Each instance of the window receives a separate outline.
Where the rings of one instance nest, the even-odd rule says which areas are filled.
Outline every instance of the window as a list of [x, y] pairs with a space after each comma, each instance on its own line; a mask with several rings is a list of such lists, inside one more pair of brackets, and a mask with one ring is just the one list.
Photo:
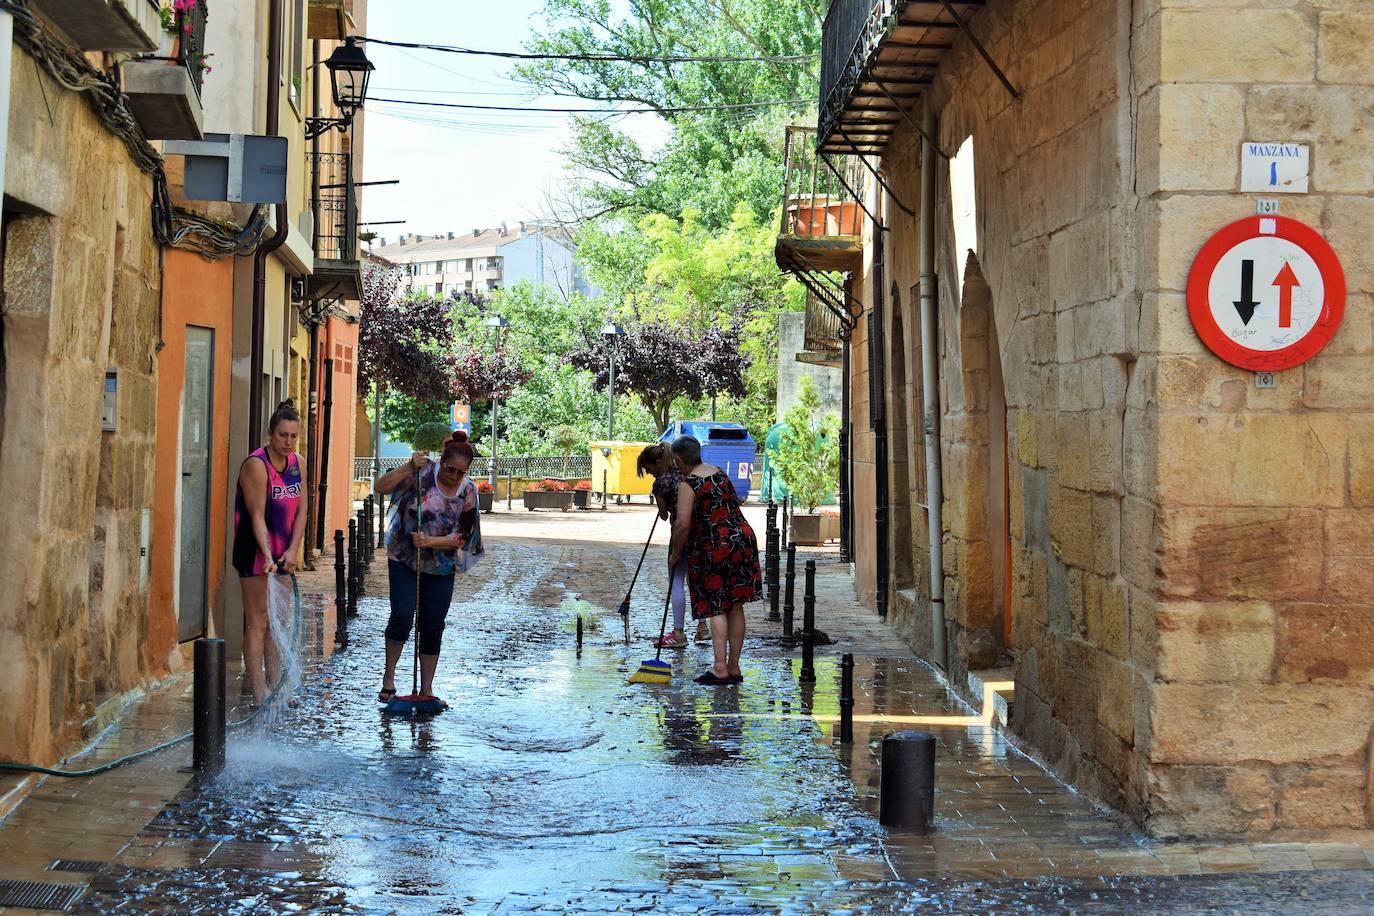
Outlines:
[[306, 17], [305, 0], [293, 0], [290, 11], [291, 19], [290, 28], [284, 32], [290, 39], [289, 99], [299, 112], [302, 106], [303, 91], [305, 31]]
[[437, 282], [434, 288], [434, 292], [436, 296], [442, 295], [444, 290], [444, 286], [443, 282]]
[[954, 235], [955, 275], [958, 282], [951, 284], [957, 295], [962, 295], [962, 280], [969, 253], [977, 251], [978, 244], [974, 152], [974, 139], [971, 135], [966, 139], [949, 165], [950, 197], [953, 221]]
[[443, 270], [443, 261], [437, 261], [432, 263], [432, 268], [431, 273], [436, 274], [442, 274]]
[[470, 272], [472, 271], [473, 267], [473, 258], [467, 258], [464, 262], [464, 270]]

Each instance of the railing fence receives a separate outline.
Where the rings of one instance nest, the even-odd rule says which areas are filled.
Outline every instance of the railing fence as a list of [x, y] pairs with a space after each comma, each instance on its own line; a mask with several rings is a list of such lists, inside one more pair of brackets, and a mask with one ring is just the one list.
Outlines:
[[[497, 477], [576, 479], [590, 478], [592, 458], [588, 455], [572, 455], [568, 456], [498, 456], [496, 462]], [[490, 476], [490, 457], [479, 456], [474, 458], [467, 474], [474, 479], [484, 479]], [[354, 479], [371, 479], [374, 468], [372, 457], [359, 456], [354, 458]], [[380, 461], [380, 471], [385, 473], [406, 463], [408, 458], [383, 457]]]

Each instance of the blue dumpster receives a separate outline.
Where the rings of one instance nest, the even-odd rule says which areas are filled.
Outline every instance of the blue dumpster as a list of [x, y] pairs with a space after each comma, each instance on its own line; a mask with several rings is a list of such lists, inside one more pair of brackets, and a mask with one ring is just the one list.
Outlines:
[[694, 436], [702, 443], [703, 462], [720, 467], [731, 480], [741, 501], [747, 500], [750, 492], [754, 464], [756, 457], [756, 444], [748, 430], [742, 424], [700, 420], [672, 422], [658, 441], [669, 443], [684, 435]]

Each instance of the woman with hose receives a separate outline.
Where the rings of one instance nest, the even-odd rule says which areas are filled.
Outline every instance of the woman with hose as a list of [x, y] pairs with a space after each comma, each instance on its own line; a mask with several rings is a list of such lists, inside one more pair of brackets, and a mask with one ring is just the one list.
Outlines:
[[[637, 459], [637, 473], [641, 478], [647, 473], [655, 478], [652, 490], [660, 520], [669, 521], [670, 526], [676, 524], [678, 491], [684, 477], [677, 469], [668, 446], [661, 443], [643, 448]], [[684, 628], [687, 603], [685, 563], [680, 561], [672, 570], [670, 587], [672, 596], [673, 628], [668, 634], [654, 641], [655, 648], [683, 648], [688, 644]], [[697, 642], [709, 642], [710, 636], [705, 621], [699, 621], [695, 637]]]
[[306, 523], [306, 504], [302, 497], [303, 463], [296, 453], [301, 419], [290, 398], [280, 404], [270, 418], [268, 444], [250, 454], [241, 465], [235, 504], [235, 530], [232, 563], [240, 577], [244, 614], [243, 652], [246, 676], [255, 706], [269, 697], [269, 683], [275, 685], [281, 677], [282, 662], [275, 638], [271, 638], [269, 612], [269, 574], [288, 575], [294, 573]]
[[386, 665], [378, 701], [386, 704], [396, 696], [395, 671], [418, 612], [419, 652], [422, 694], [433, 697], [433, 681], [456, 574], [469, 570], [483, 552], [480, 530], [480, 505], [477, 487], [466, 475], [474, 454], [465, 432], [458, 431], [446, 442], [437, 465], [422, 454], [414, 454], [409, 462], [377, 479], [376, 493], [392, 495], [393, 505], [386, 535], [391, 613], [385, 633]]

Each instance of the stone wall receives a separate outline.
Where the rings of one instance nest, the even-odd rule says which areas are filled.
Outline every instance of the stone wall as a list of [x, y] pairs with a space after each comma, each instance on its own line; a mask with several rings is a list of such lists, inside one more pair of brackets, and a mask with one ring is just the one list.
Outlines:
[[[1139, 372], [1151, 376], [1155, 401], [1133, 404], [1132, 440], [1155, 440], [1130, 467], [1158, 498], [1125, 505], [1136, 561], [1130, 603], [1139, 620], [1137, 720], [1147, 732], [1148, 824], [1157, 832], [1262, 831], [1277, 828], [1352, 827], [1374, 823], [1368, 766], [1374, 706], [1374, 391], [1374, 263], [1369, 242], [1374, 236], [1374, 71], [1369, 66], [1374, 9], [1359, 0], [1306, 0], [1285, 4], [1196, 0], [1185, 7], [1157, 2], [1142, 6], [1135, 27], [1151, 41], [1137, 74], [1141, 153], [1137, 187], [1153, 229], [1141, 249], [1139, 269], [1143, 290]], [[1204, 349], [1188, 324], [1184, 289], [1192, 259], [1211, 232], [1255, 212], [1253, 195], [1240, 195], [1238, 152], [1243, 140], [1310, 142], [1313, 151], [1310, 194], [1282, 196], [1281, 212], [1319, 229], [1342, 258], [1350, 291], [1344, 322], [1329, 347], [1305, 365], [1277, 374], [1277, 388], [1256, 389], [1254, 374], [1227, 365]]]
[[[159, 262], [150, 224], [151, 180], [133, 166], [125, 149], [94, 117], [84, 99], [41, 75], [26, 54], [15, 48], [6, 183], [4, 290], [4, 414], [0, 428], [0, 501], [10, 522], [0, 533], [0, 576], [7, 584], [0, 601], [0, 703], [18, 713], [0, 719], [0, 745], [9, 759], [49, 762], [79, 737], [82, 724], [102, 697], [134, 686], [151, 667], [143, 638], [147, 630], [146, 559], [140, 556], [153, 486]], [[118, 430], [101, 432], [102, 394], [106, 369], [118, 369]]]
[[798, 400], [803, 377], [809, 377], [816, 387], [823, 413], [841, 414], [842, 388], [841, 371], [837, 368], [797, 361], [797, 355], [806, 351], [805, 338], [805, 312], [781, 312], [779, 316], [778, 390], [776, 420], [781, 423], [786, 413]]

